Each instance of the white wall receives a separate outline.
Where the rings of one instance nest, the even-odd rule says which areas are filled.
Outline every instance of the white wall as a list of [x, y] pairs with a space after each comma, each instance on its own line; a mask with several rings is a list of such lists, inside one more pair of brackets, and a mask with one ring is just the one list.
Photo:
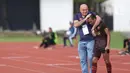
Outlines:
[[48, 27], [52, 27], [54, 31], [57, 30], [65, 30], [69, 28], [69, 21], [72, 21], [73, 19], [73, 0], [40, 0], [40, 20], [41, 28], [42, 32], [44, 30], [48, 30]]
[[126, 31], [130, 31], [130, 8], [129, 10], [130, 4], [130, 0], [113, 0], [114, 2], [113, 6], [114, 4], [114, 31], [124, 31], [122, 32]]
[[110, 16], [114, 15], [113, 14], [113, 0], [107, 0], [105, 1], [101, 4], [102, 8], [102, 12], [104, 12]]

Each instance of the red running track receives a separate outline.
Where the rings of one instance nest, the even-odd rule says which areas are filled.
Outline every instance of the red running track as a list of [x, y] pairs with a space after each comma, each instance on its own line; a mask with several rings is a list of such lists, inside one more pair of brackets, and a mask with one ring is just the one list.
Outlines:
[[[6, 43], [8, 42], [2, 43], [4, 42], [0, 43], [0, 72], [3, 73], [81, 73], [81, 70], [78, 56], [77, 49], [77, 48], [66, 47], [64, 48], [60, 45], [54, 47], [56, 48], [53, 49], [35, 49], [32, 47], [38, 45], [38, 43], [26, 42], [16, 42], [14, 43], [10, 42]], [[113, 72], [111, 73], [130, 73], [130, 56], [123, 56], [117, 55], [117, 50], [112, 50], [111, 53], [111, 59], [113, 70]], [[103, 60], [102, 57], [101, 58], [98, 64], [98, 72], [96, 73], [107, 73], [106, 70], [106, 68]]]

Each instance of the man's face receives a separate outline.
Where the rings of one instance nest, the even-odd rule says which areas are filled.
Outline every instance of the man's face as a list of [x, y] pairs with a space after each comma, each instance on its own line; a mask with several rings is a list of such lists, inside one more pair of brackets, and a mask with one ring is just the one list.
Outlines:
[[82, 6], [80, 9], [80, 13], [81, 11], [82, 16], [86, 16], [88, 12], [88, 7], [86, 6]]
[[70, 24], [70, 27], [74, 25], [72, 24]]
[[95, 19], [93, 19], [90, 17], [87, 21], [90, 23], [88, 24], [94, 25], [95, 21]]
[[53, 29], [49, 28], [49, 32], [52, 32], [52, 30]]
[[128, 39], [130, 43], [130, 38], [128, 38]]

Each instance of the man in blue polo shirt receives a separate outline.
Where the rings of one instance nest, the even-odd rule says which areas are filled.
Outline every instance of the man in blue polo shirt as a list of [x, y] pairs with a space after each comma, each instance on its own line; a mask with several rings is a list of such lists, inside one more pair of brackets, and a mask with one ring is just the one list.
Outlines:
[[70, 46], [73, 47], [73, 39], [74, 39], [76, 35], [77, 29], [74, 27], [72, 22], [70, 22], [70, 25], [69, 30], [66, 31], [66, 33], [63, 38], [64, 46], [64, 47], [68, 45], [66, 43], [67, 39], [68, 39], [70, 43]]
[[[80, 40], [78, 46], [78, 51], [80, 59], [81, 69], [82, 67], [82, 73], [88, 73], [88, 61], [90, 65], [90, 73], [92, 73], [92, 61], [93, 55], [92, 57], [93, 53], [94, 43], [94, 38], [92, 34], [93, 28], [94, 30], [96, 26], [100, 23], [101, 19], [99, 16], [92, 12], [89, 12], [88, 10], [88, 6], [85, 4], [81, 4], [80, 7], [80, 13], [77, 13], [74, 17], [74, 25], [77, 29], [80, 36]], [[94, 25], [93, 26], [89, 24], [88, 24], [87, 20], [90, 16], [91, 14], [95, 14], [96, 16], [96, 21]]]

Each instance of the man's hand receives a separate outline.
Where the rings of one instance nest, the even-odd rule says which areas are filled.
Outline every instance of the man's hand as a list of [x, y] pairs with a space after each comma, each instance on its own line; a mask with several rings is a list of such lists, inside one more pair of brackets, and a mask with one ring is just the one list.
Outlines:
[[92, 27], [91, 31], [95, 31], [93, 30], [96, 28]]
[[91, 15], [92, 14], [88, 14], [85, 18], [86, 21]]
[[107, 46], [106, 45], [105, 50], [109, 50], [110, 48], [111, 47]]
[[95, 30], [93, 30], [92, 33], [93, 36], [96, 36]]

